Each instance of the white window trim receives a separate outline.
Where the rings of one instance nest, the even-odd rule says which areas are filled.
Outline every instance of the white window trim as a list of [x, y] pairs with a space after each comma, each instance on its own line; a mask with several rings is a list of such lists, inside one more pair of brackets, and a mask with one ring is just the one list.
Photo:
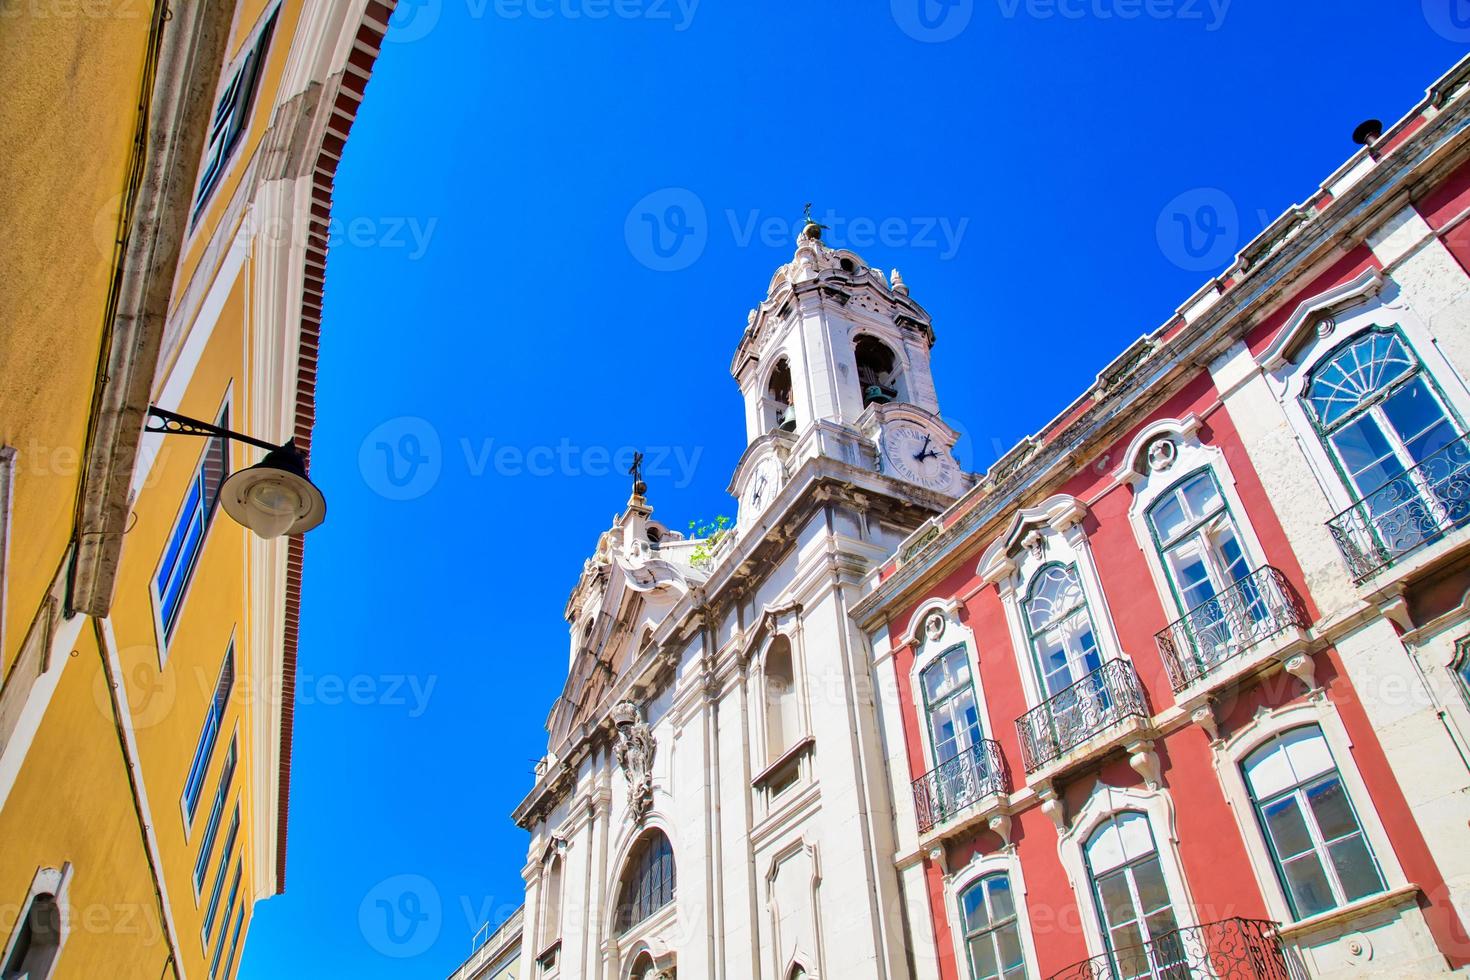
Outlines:
[[[1470, 387], [1444, 355], [1435, 334], [1403, 299], [1396, 283], [1372, 270], [1347, 286], [1362, 285], [1355, 293], [1342, 285], [1303, 302], [1292, 321], [1258, 359], [1273, 397], [1278, 401], [1316, 479], [1334, 514], [1353, 506], [1356, 492], [1347, 486], [1300, 400], [1310, 377], [1323, 358], [1347, 341], [1373, 328], [1387, 329], [1397, 327], [1449, 406], [1464, 420], [1470, 420]], [[1308, 329], [1335, 307], [1335, 302], [1362, 302], [1331, 315], [1332, 330], [1307, 334]]]
[[[1006, 533], [986, 550], [977, 568], [977, 575], [999, 589], [1028, 707], [1033, 709], [1048, 699], [1042, 691], [1035, 658], [1022, 607], [1031, 580], [1039, 569], [1057, 562], [1075, 566], [1086, 600], [1102, 664], [1115, 659], [1131, 662], [1119, 640], [1088, 538], [1082, 524], [1088, 512], [1086, 506], [1070, 495], [1060, 494], [1035, 507], [1024, 509], [1013, 518]], [[1035, 533], [1047, 544], [1047, 553], [1038, 559], [1023, 547]]]
[[[1182, 605], [1149, 524], [1148, 511], [1161, 496], [1188, 476], [1206, 468], [1212, 471], [1240, 538], [1250, 572], [1255, 572], [1266, 564], [1266, 553], [1238, 491], [1236, 479], [1225, 454], [1218, 446], [1202, 444], [1196, 433], [1201, 423], [1197, 417], [1190, 415], [1182, 419], [1161, 420], [1142, 431], [1130, 445], [1124, 464], [1114, 474], [1118, 482], [1131, 484], [1136, 490], [1127, 515], [1136, 540], [1144, 555], [1168, 619], [1171, 623], [1190, 612]], [[1143, 454], [1156, 439], [1173, 436], [1177, 449], [1173, 464], [1163, 470], [1152, 472]]]
[[1299, 921], [1293, 914], [1259, 823], [1241, 767], [1248, 755], [1278, 735], [1297, 728], [1315, 725], [1322, 732], [1344, 785], [1385, 880], [1386, 892], [1393, 892], [1409, 884], [1353, 756], [1351, 740], [1335, 708], [1324, 696], [1316, 696], [1297, 704], [1258, 713], [1249, 723], [1215, 747], [1215, 764], [1225, 798], [1234, 815], [1251, 864], [1271, 917], [1286, 926]]
[[[210, 442], [215, 436], [200, 438], [201, 448], [190, 472], [190, 482], [186, 483], [173, 518], [167, 527], [157, 552], [158, 556], [149, 574], [149, 594], [157, 651], [158, 667], [161, 672], [167, 666], [170, 641], [162, 619], [162, 601], [158, 589], [158, 576], [170, 539], [184, 514], [184, 509], [189, 496], [189, 485], [197, 478], [206, 458]], [[233, 424], [235, 409], [233, 398], [233, 382], [227, 384], [225, 394], [211, 417], [211, 422], [216, 422], [228, 411], [227, 420]], [[195, 582], [197, 567], [191, 573], [178, 598], [178, 615], [182, 616]], [[225, 439], [226, 477], [235, 472], [236, 462], [234, 456], [235, 440]], [[202, 530], [198, 557], [201, 561], [214, 522], [211, 518]], [[134, 508], [139, 504], [135, 496]]]
[[[993, 739], [995, 733], [981, 681], [979, 653], [972, 630], [959, 621], [960, 604], [954, 599], [930, 598], [916, 611], [902, 640], [904, 644], [913, 646], [915, 653], [909, 673], [910, 692], [918, 723], [924, 775], [935, 769], [935, 756], [926, 704], [921, 681], [923, 671], [947, 652], [960, 645], [965, 647], [981, 730], [981, 739]], [[932, 614], [942, 617], [944, 628], [937, 639], [928, 637], [924, 625]]]
[[1187, 929], [1198, 925], [1196, 906], [1185, 875], [1179, 845], [1175, 809], [1167, 789], [1117, 788], [1100, 782], [1058, 841], [1059, 857], [1071, 883], [1078, 907], [1080, 923], [1091, 956], [1106, 955], [1108, 947], [1100, 926], [1100, 917], [1085, 853], [1086, 843], [1099, 825], [1119, 811], [1142, 812], [1148, 820], [1178, 928]]
[[67, 861], [61, 868], [47, 867], [39, 868], [33, 878], [26, 896], [19, 906], [20, 912], [15, 918], [10, 934], [0, 955], [0, 965], [8, 961], [20, 936], [23, 917], [28, 914], [35, 896], [43, 893], [54, 894], [59, 914], [60, 930], [56, 954], [49, 970], [42, 974], [30, 976], [29, 980], [48, 980], [55, 973], [71, 931], [71, 904], [69, 900], [69, 888], [72, 878], [73, 866]]
[[[236, 643], [236, 632], [233, 626], [224, 650], [234, 658], [234, 678], [224, 711], [221, 716], [214, 746], [211, 750], [210, 757], [205, 766], [206, 778], [214, 760], [214, 751], [228, 740], [223, 738], [225, 717], [233, 700], [240, 677], [240, 653]], [[196, 821], [190, 817], [184, 797], [184, 790], [181, 786], [179, 794], [179, 806], [185, 842], [189, 844]], [[219, 671], [216, 671], [216, 686], [210, 689], [209, 696], [211, 704], [217, 691]], [[238, 721], [231, 730], [233, 738], [238, 729]], [[192, 765], [193, 756], [191, 752], [190, 761]], [[224, 667], [222, 658], [220, 668]], [[185, 776], [186, 782], [188, 774], [186, 770]]]
[[[640, 825], [625, 820], [615, 839], [608, 866], [608, 880], [604, 883], [603, 934], [609, 938], [609, 944], [614, 950], [631, 948], [641, 940], [637, 938], [659, 931], [648, 924], [663, 925], [665, 914], [679, 907], [682, 896], [688, 889], [681, 890], [678, 882], [681, 849], [671, 821], [655, 807], [651, 809]], [[668, 840], [674, 856], [675, 876], [675, 900], [620, 936], [618, 928], [618, 904], [623, 879], [635, 846], [654, 829], [662, 832]]]
[[[791, 626], [774, 630], [763, 645], [754, 665], [753, 677], [757, 691], [756, 706], [757, 724], [755, 730], [760, 733], [761, 756], [763, 763], [760, 770], [770, 767], [811, 736], [810, 700], [801, 653], [801, 633], [797, 620], [793, 617]], [[787, 640], [791, 662], [793, 686], [797, 703], [797, 731], [787, 738], [788, 743], [779, 755], [770, 750], [768, 720], [769, 700], [766, 688], [766, 660], [776, 640], [783, 637]]]
[[[241, 139], [221, 161], [219, 178], [205, 201], [198, 201], [200, 182], [205, 173], [211, 146], [207, 131], [195, 172], [196, 178], [190, 189], [188, 208], [189, 219], [186, 225], [182, 251], [187, 253], [208, 222], [204, 219], [219, 202], [216, 197], [241, 156], [264, 100], [264, 73], [267, 66], [264, 60], [260, 69], [262, 76], [257, 81], [258, 86], [246, 117], [241, 126]], [[209, 118], [211, 127], [221, 99], [244, 61], [255, 49], [264, 26], [275, 16], [278, 29], [284, 0], [276, 0], [265, 6], [226, 64], [222, 68], [210, 103]], [[239, 9], [231, 29], [232, 37], [239, 25]], [[195, 210], [202, 205], [197, 221], [194, 217]], [[267, 61], [271, 54], [269, 49], [263, 53]], [[271, 47], [281, 38], [272, 37]], [[273, 112], [275, 107], [273, 103], [267, 111]]]
[[1038, 978], [1042, 977], [1030, 921], [1022, 862], [1015, 846], [1008, 846], [987, 856], [977, 852], [967, 865], [944, 878], [945, 912], [950, 928], [957, 966], [962, 977], [972, 978], [960, 898], [968, 887], [982, 878], [996, 874], [1005, 874], [1009, 879], [1017, 917], [1027, 977]]

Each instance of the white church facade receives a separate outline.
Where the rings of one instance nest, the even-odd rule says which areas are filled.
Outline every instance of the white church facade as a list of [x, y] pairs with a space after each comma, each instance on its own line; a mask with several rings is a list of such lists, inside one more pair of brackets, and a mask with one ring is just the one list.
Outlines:
[[893, 792], [886, 757], [900, 746], [884, 742], [872, 688], [868, 640], [848, 616], [873, 568], [970, 485], [951, 455], [957, 434], [942, 422], [928, 364], [934, 331], [896, 272], [892, 282], [853, 253], [824, 245], [818, 226], [806, 226], [792, 261], [778, 270], [740, 342], [731, 369], [744, 395], [748, 446], [730, 482], [740, 506], [735, 524], [701, 540], [688, 540], [656, 521], [640, 481], [622, 514], [602, 536], [565, 608], [571, 636], [568, 680], [548, 719], [549, 745], [533, 788], [513, 816], [531, 834], [521, 963], [527, 976], [572, 978], [769, 977], [905, 978], [911, 976], [904, 901], [894, 864]]

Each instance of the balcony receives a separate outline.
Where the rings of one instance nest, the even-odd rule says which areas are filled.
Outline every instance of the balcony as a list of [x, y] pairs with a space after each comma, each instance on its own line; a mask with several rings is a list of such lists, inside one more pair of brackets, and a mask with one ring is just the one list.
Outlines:
[[913, 781], [913, 790], [919, 833], [924, 834], [940, 824], [953, 818], [956, 814], [988, 797], [1008, 794], [1010, 786], [999, 744], [991, 740], [982, 740]]
[[1299, 599], [1281, 572], [1271, 566], [1263, 566], [1237, 582], [1233, 586], [1190, 610], [1181, 618], [1156, 635], [1156, 640], [1174, 692], [1178, 693], [1209, 676], [1221, 674], [1228, 662], [1251, 648], [1294, 630], [1305, 629], [1309, 624]]
[[1291, 967], [1276, 933], [1277, 924], [1269, 921], [1234, 918], [1172, 931], [1149, 943], [1113, 951], [1073, 965], [1051, 976], [1048, 980], [1133, 980], [1137, 978], [1161, 980], [1292, 980], [1300, 974]]
[[1456, 528], [1470, 523], [1470, 437], [1462, 437], [1361, 499], [1327, 522], [1356, 582], [1360, 582]]
[[1131, 663], [1120, 659], [1108, 662], [1022, 716], [1016, 721], [1025, 771], [1030, 774], [1054, 762], [1098, 736], [1120, 727], [1131, 718], [1145, 724], [1150, 714], [1141, 684]]

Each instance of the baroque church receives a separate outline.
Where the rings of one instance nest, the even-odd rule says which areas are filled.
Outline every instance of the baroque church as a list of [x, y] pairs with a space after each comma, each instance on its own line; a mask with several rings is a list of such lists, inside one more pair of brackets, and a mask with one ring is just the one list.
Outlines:
[[531, 834], [521, 963], [540, 977], [671, 977], [675, 976], [907, 977], [905, 918], [893, 855], [892, 793], [884, 757], [896, 749], [878, 721], [867, 638], [848, 618], [868, 576], [919, 526], [943, 510], [971, 485], [951, 454], [958, 434], [942, 421], [929, 366], [935, 331], [896, 270], [890, 280], [854, 253], [826, 246], [816, 224], [805, 226], [792, 260], [777, 271], [741, 339], [730, 367], [744, 397], [748, 445], [729, 484], [740, 505], [733, 526], [693, 540], [657, 521], [639, 480], [622, 514], [601, 537], [565, 607], [570, 631], [568, 680], [550, 713], [548, 750], [514, 819]]

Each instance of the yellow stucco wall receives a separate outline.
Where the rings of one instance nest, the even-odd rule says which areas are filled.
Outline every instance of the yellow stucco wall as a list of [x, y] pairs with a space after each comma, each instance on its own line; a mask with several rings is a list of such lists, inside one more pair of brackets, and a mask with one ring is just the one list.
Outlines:
[[149, 3], [130, 4], [135, 16], [67, 16], [60, 5], [39, 5], [47, 15], [34, 15], [26, 5], [8, 5], [0, 20], [0, 186], [5, 188], [0, 216], [0, 374], [0, 444], [17, 448], [1, 662], [8, 673], [31, 619], [58, 570], [69, 539], [112, 265], [112, 245], [135, 122], [149, 27]]
[[[257, 776], [274, 782], [275, 772], [257, 772], [256, 745], [278, 742], [279, 731], [264, 731], [264, 707], [253, 680], [258, 653], [249, 647], [248, 532], [216, 510], [167, 651], [160, 648], [151, 582], [206, 441], [170, 436], [139, 488], [120, 558], [112, 607], [106, 625], [84, 618], [65, 627], [78, 630], [8, 795], [0, 794], [0, 949], [7, 943], [37, 868], [71, 866], [67, 897], [70, 924], [56, 978], [172, 977], [158, 897], [103, 671], [104, 655], [96, 634], [112, 635], [130, 710], [130, 725], [180, 957], [189, 976], [208, 976], [214, 936], [226, 934], [220, 976], [232, 976], [241, 954], [228, 959], [235, 912], [225, 912], [237, 858], [243, 860], [240, 896], [249, 933], [258, 869], [275, 866], [275, 842], [256, 840], [257, 816], [252, 791]], [[32, 15], [29, 7], [0, 4], [0, 184], [0, 247], [7, 271], [0, 286], [0, 444], [17, 448], [0, 660], [7, 672], [68, 550], [113, 261], [111, 247], [137, 115], [151, 4], [115, 5], [137, 16], [89, 16], [82, 2], [74, 15]], [[251, 257], [233, 276], [218, 316], [185, 325], [183, 335], [210, 331], [198, 363], [181, 363], [179, 345], [168, 353], [154, 391], [175, 371], [183, 381], [183, 395], [165, 408], [212, 421], [228, 394], [232, 428], [248, 429]], [[207, 249], [262, 144], [304, 1], [286, 0], [281, 9], [246, 134], [183, 248], [171, 308], [191, 282], [207, 285], [221, 273], [223, 251]], [[190, 827], [179, 800], [230, 637], [235, 639], [235, 684]], [[231, 737], [238, 732], [239, 759], [200, 895], [195, 894], [192, 872]], [[204, 945], [200, 931], [235, 802], [241, 809], [241, 835], [228, 865], [211, 943]], [[238, 0], [224, 74], [227, 78], [273, 0]], [[231, 471], [256, 463], [260, 450], [233, 444]], [[69, 5], [39, 5], [38, 11], [67, 11]]]
[[[120, 741], [111, 707], [99, 647], [89, 622], [76, 640], [46, 718], [24, 767], [0, 818], [0, 936], [8, 938], [37, 868], [73, 865], [67, 894], [71, 928], [58, 965], [57, 980], [94, 980], [101, 976], [158, 980], [169, 957], [137, 817], [133, 810]], [[132, 950], [126, 958], [117, 956], [121, 948]]]

